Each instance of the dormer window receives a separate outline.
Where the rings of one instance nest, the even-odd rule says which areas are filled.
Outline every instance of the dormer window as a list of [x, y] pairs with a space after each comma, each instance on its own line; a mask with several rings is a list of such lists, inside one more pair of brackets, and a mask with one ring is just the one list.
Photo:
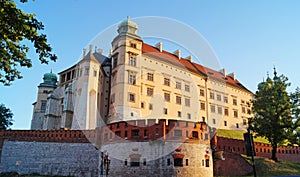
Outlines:
[[130, 46], [133, 48], [137, 48], [137, 45], [135, 43], [131, 43]]

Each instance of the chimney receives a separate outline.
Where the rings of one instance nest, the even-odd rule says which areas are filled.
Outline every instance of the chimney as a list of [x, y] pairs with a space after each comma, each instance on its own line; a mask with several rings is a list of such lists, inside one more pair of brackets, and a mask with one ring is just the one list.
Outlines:
[[224, 68], [218, 71], [223, 74], [225, 77], [226, 75], [226, 69]]
[[231, 77], [235, 80], [236, 78], [235, 77], [235, 73], [234, 72], [227, 75]]
[[186, 59], [190, 61], [191, 63], [192, 61], [192, 56], [191, 55], [186, 58]]
[[92, 52], [93, 44], [92, 46], [90, 43], [89, 48], [89, 52], [93, 53]]
[[181, 54], [180, 49], [177, 50], [172, 53], [174, 54], [180, 59], [181, 58]]
[[162, 42], [160, 42], [156, 44], [155, 47], [158, 48], [161, 53], [162, 51]]
[[92, 50], [93, 47], [94, 46], [90, 44], [89, 46], [89, 50], [90, 58], [93, 54], [93, 50], [92, 52], [93, 48]]
[[84, 47], [83, 52], [83, 59], [86, 55], [86, 49]]

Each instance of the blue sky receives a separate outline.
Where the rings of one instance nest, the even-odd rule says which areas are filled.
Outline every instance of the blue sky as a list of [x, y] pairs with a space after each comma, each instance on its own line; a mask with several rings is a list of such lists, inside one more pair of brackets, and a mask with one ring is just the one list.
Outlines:
[[[128, 15], [134, 18], [145, 16], [159, 16], [173, 19], [192, 27], [204, 37], [210, 45], [218, 58], [221, 67], [225, 67], [228, 73], [235, 72], [238, 78], [246, 87], [255, 93], [257, 84], [266, 76], [267, 71], [272, 72], [273, 65], [276, 65], [279, 74], [285, 73], [292, 85], [289, 91], [300, 85], [298, 77], [300, 73], [299, 69], [300, 43], [300, 1], [279, 1], [275, 0], [255, 1], [241, 1], [237, 0], [215, 1], [161, 1], [157, 0], [149, 1], [110, 1], [104, 2], [97, 0], [54, 0], [48, 1], [36, 0], [36, 1], [18, 5], [25, 11], [36, 14], [38, 19], [45, 25], [44, 33], [48, 36], [48, 40], [58, 57], [58, 62], [52, 62], [48, 65], [41, 65], [37, 60], [37, 56], [32, 52], [28, 53], [33, 59], [33, 67], [29, 69], [22, 69], [23, 79], [14, 82], [12, 86], [6, 87], [0, 85], [0, 102], [3, 103], [13, 111], [15, 122], [11, 129], [29, 129], [33, 108], [32, 103], [36, 100], [37, 92], [37, 87], [42, 81], [43, 74], [52, 70], [57, 73], [73, 65], [78, 61], [83, 49], [95, 36], [108, 27], [124, 20]], [[174, 51], [171, 46], [169, 51]]]

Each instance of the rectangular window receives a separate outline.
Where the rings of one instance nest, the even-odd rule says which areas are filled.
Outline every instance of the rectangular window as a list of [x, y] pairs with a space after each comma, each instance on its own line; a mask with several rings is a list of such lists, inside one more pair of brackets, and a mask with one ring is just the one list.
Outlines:
[[129, 93], [129, 101], [134, 102], [135, 102], [135, 95], [133, 93]]
[[234, 98], [233, 101], [233, 105], [237, 105], [237, 99]]
[[137, 45], [135, 43], [131, 43], [130, 46], [133, 48], [137, 48]]
[[149, 88], [148, 86], [147, 91], [147, 96], [153, 96], [153, 88]]
[[181, 82], [176, 81], [176, 89], [181, 89]]
[[97, 71], [94, 70], [94, 75], [96, 78], [97, 74]]
[[224, 114], [225, 116], [229, 116], [229, 112], [228, 108], [225, 108], [224, 110]]
[[190, 99], [189, 98], [185, 98], [185, 106], [190, 107]]
[[135, 85], [136, 83], [136, 75], [134, 74], [129, 74], [129, 84]]
[[227, 126], [227, 121], [224, 121], [224, 126]]
[[236, 124], [236, 128], [239, 128], [239, 124], [237, 122]]
[[186, 166], [188, 166], [188, 159], [186, 159]]
[[190, 85], [185, 84], [185, 90], [186, 92], [190, 92]]
[[213, 119], [213, 124], [216, 124], [216, 119]]
[[204, 89], [200, 89], [200, 96], [203, 96], [204, 98], [205, 94]]
[[246, 113], [246, 108], [244, 107], [242, 107], [242, 113]]
[[170, 86], [170, 79], [168, 78], [164, 78], [164, 85], [169, 86]]
[[134, 137], [138, 137], [139, 135], [139, 130], [132, 130], [131, 132], [131, 136]]
[[153, 73], [148, 73], [147, 76], [147, 80], [152, 81], [154, 81], [154, 77]]
[[189, 113], [187, 113], [187, 119], [191, 119], [191, 114]]
[[181, 96], [176, 96], [176, 104], [181, 104]]
[[215, 110], [215, 105], [211, 105], [210, 108], [211, 106], [211, 112], [213, 113], [217, 112]]
[[178, 111], [178, 116], [180, 119], [181, 115], [181, 111]]
[[225, 103], [228, 103], [228, 97], [226, 96], [224, 96], [223, 99]]
[[182, 167], [183, 165], [183, 159], [181, 158], [175, 158], [174, 161], [174, 166], [178, 166]]
[[199, 137], [198, 131], [192, 131], [192, 137], [198, 139]]
[[113, 57], [113, 67], [114, 69], [117, 65], [118, 63], [118, 61], [117, 57]]
[[205, 162], [205, 166], [207, 167], [211, 166], [209, 164], [209, 159], [206, 159]]
[[174, 130], [174, 136], [177, 137], [182, 137], [182, 130]]
[[201, 110], [205, 110], [205, 103], [204, 102], [200, 102], [200, 108]]
[[148, 136], [148, 132], [146, 128], [144, 131], [144, 137], [147, 137]]
[[140, 158], [131, 158], [130, 162], [130, 166], [140, 166]]
[[222, 107], [218, 106], [218, 114], [222, 114]]
[[165, 101], [170, 102], [170, 93], [164, 93], [164, 97]]
[[85, 75], [89, 75], [89, 68], [85, 68]]
[[238, 116], [238, 111], [236, 110], [234, 110], [234, 117], [237, 118]]
[[171, 160], [169, 159], [167, 159], [167, 165], [170, 166], [171, 164]]
[[136, 66], [136, 56], [132, 56], [134, 55], [130, 56], [129, 63], [130, 66]]
[[217, 94], [217, 100], [220, 101], [221, 101], [221, 95], [219, 94]]
[[251, 110], [249, 109], [247, 109], [247, 114], [251, 114]]
[[166, 108], [163, 109], [165, 115], [169, 114], [168, 113], [168, 109]]
[[41, 102], [41, 110], [44, 111], [46, 110], [46, 105], [47, 101], [43, 100]]
[[243, 119], [243, 125], [247, 125], [247, 123], [246, 119]]
[[210, 99], [214, 99], [214, 92], [210, 92]]
[[141, 102], [141, 108], [144, 108], [144, 102]]
[[151, 104], [149, 104], [149, 110], [153, 110], [153, 105]]

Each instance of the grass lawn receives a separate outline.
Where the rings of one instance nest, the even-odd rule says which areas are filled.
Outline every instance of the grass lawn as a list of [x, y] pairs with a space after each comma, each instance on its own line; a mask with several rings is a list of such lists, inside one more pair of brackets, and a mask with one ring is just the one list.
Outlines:
[[[218, 129], [217, 132], [217, 136], [229, 138], [236, 139], [244, 140], [243, 133], [245, 133], [245, 131], [231, 130]], [[257, 142], [270, 144], [265, 138], [259, 137], [257, 137], [253, 139], [255, 140], [253, 141]]]
[[[268, 159], [262, 158], [255, 158], [255, 162], [256, 166], [257, 176], [299, 176], [300, 174], [300, 163], [293, 162], [289, 162], [281, 161], [276, 163], [273, 161]], [[242, 156], [250, 163], [251, 158], [250, 157]]]

